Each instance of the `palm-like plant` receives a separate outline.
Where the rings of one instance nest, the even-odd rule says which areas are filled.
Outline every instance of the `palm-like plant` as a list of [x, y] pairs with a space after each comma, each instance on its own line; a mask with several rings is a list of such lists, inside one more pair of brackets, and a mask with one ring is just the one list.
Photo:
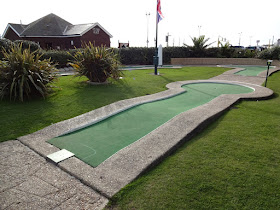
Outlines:
[[205, 49], [210, 46], [210, 45], [214, 43], [215, 42], [213, 42], [209, 44], [206, 43], [211, 39], [209, 38], [205, 38], [205, 35], [202, 35], [197, 38], [198, 37], [191, 37], [193, 44], [193, 46], [191, 46], [184, 44], [185, 46], [190, 48], [190, 50], [192, 50], [195, 57], [203, 57]]
[[96, 82], [100, 83], [104, 82], [109, 78], [117, 79], [123, 74], [119, 69], [120, 63], [118, 54], [115, 53], [113, 49], [103, 47], [95, 47], [91, 42], [87, 45], [86, 43], [84, 48], [78, 51], [74, 55], [74, 62], [69, 64], [77, 71], [77, 76], [86, 76], [92, 82]]
[[8, 95], [12, 101], [13, 98], [14, 100], [18, 99], [23, 102], [25, 98], [29, 98], [38, 94], [44, 97], [46, 96], [50, 89], [49, 83], [50, 83], [54, 80], [55, 76], [54, 72], [56, 71], [55, 65], [51, 64], [50, 60], [40, 60], [41, 56], [36, 52], [31, 52], [30, 49], [22, 49], [22, 43], [11, 47], [10, 51], [3, 50], [3, 54], [4, 58], [0, 62], [0, 97], [2, 98]]
[[220, 56], [223, 57], [229, 58], [233, 56], [232, 55], [234, 54], [235, 49], [233, 48], [231, 48], [231, 46], [229, 42], [227, 42], [224, 44], [220, 42], [219, 44], [222, 46], [218, 49], [220, 49]]

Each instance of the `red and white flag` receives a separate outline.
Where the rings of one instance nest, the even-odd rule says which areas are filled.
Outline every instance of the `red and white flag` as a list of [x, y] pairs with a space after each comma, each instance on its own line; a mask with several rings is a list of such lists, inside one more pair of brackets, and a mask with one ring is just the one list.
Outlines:
[[164, 17], [161, 11], [161, 5], [160, 0], [157, 0], [157, 22], [161, 21]]

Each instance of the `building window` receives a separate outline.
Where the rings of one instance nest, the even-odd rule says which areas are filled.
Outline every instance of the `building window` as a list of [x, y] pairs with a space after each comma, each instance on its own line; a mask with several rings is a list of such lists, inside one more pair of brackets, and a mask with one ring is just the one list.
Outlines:
[[99, 34], [100, 30], [99, 28], [93, 28], [93, 34]]
[[74, 45], [74, 41], [72, 39], [71, 41], [71, 45], [73, 46]]

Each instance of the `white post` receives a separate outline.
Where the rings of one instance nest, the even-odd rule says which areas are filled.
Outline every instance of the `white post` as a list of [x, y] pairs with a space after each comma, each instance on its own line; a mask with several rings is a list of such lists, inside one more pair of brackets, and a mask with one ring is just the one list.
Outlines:
[[158, 49], [158, 53], [159, 61], [158, 65], [161, 66], [163, 65], [162, 54], [162, 45], [160, 44]]

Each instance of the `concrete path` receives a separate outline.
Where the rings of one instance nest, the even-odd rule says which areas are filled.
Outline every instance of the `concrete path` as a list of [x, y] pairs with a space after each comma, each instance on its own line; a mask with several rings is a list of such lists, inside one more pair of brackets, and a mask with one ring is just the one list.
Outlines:
[[[68, 159], [56, 165], [46, 161], [45, 157], [49, 154], [60, 150], [44, 142], [47, 140], [78, 125], [82, 126], [92, 121], [93, 118], [98, 119], [107, 114], [124, 107], [145, 100], [150, 100], [150, 97], [164, 97], [169, 94], [173, 94], [179, 91], [178, 87], [189, 82], [176, 82], [168, 85], [170, 90], [149, 96], [140, 97], [119, 102], [110, 105], [72, 119], [55, 124], [32, 134], [13, 140], [4, 142], [0, 144], [0, 209], [102, 209], [107, 203], [109, 198], [111, 197], [123, 187], [143, 173], [147, 169], [160, 161], [183, 142], [191, 139], [194, 134], [198, 132], [230, 106], [245, 95], [231, 96], [226, 95], [212, 101], [207, 104], [182, 114], [152, 132], [140, 140], [125, 148], [113, 156], [97, 167], [93, 168], [74, 157]], [[232, 74], [237, 70], [233, 70], [208, 80], [213, 82], [222, 81], [234, 81], [238, 84], [249, 84], [256, 89], [256, 93], [251, 94], [250, 97], [266, 97], [274, 93], [268, 89], [259, 86], [265, 79], [265, 72], [257, 77], [246, 77]]]
[[0, 143], [0, 178], [1, 182], [0, 187], [0, 209], [37, 209], [57, 209], [101, 209], [107, 204], [108, 200], [72, 176], [62, 170], [53, 164], [48, 162], [42, 157], [27, 147], [17, 140], [12, 140]]

